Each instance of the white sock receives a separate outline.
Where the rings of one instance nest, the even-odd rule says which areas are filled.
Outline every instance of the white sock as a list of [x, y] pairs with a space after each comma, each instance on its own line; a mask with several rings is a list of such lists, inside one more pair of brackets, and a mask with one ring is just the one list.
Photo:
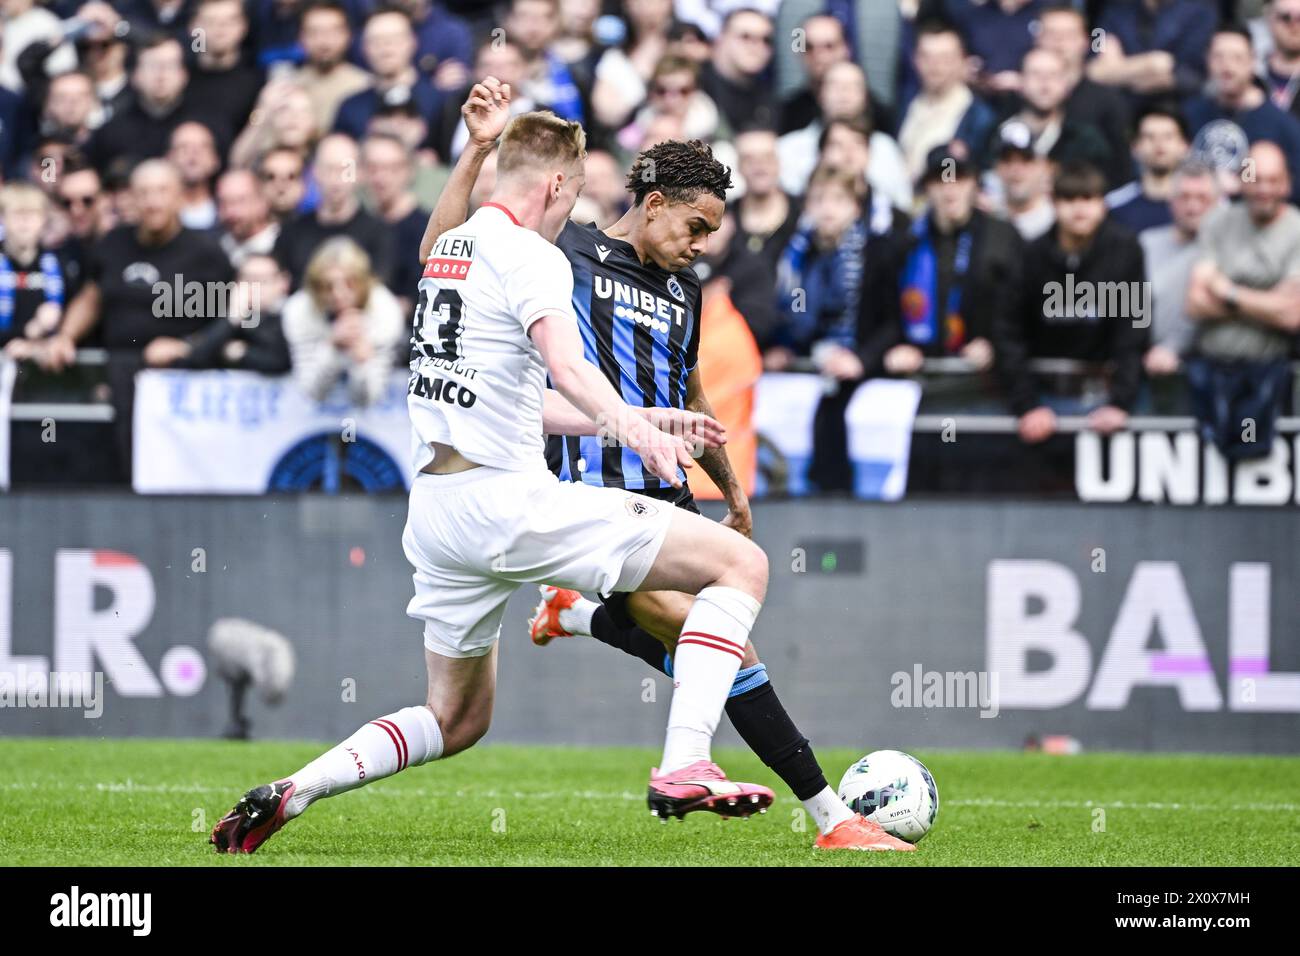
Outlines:
[[802, 801], [804, 808], [813, 818], [820, 832], [824, 834], [828, 832], [841, 822], [854, 816], [854, 813], [828, 784], [824, 789], [812, 797]]
[[736, 588], [713, 586], [700, 591], [685, 621], [673, 660], [674, 693], [671, 704], [664, 750], [659, 769], [661, 773], [668, 773], [699, 761], [711, 759], [711, 742], [723, 708], [742, 660], [746, 644], [760, 606], [757, 600]]
[[572, 635], [592, 636], [591, 626], [593, 614], [600, 605], [596, 602], [580, 597], [571, 607], [560, 611], [558, 615], [561, 627]]
[[434, 716], [427, 706], [409, 707], [369, 722], [344, 741], [315, 759], [289, 778], [297, 787], [286, 808], [286, 817], [291, 819], [301, 813], [316, 799], [345, 792], [394, 774], [409, 766], [416, 766], [441, 757], [443, 747], [442, 734]]

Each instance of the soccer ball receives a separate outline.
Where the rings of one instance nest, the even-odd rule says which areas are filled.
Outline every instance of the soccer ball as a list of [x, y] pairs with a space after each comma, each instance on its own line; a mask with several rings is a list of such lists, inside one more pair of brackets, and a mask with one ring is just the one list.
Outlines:
[[922, 763], [908, 754], [892, 750], [882, 750], [870, 753], [853, 764], [845, 773], [838, 787], [839, 795], [851, 809], [878, 824], [892, 835], [910, 843], [916, 843], [928, 832], [937, 817], [939, 798], [934, 778]]

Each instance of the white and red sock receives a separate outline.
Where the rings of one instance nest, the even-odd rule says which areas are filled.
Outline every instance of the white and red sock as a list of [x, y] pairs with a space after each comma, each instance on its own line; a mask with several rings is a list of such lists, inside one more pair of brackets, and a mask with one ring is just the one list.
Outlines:
[[760, 605], [753, 597], [735, 588], [712, 586], [699, 592], [683, 626], [673, 659], [674, 692], [671, 704], [664, 750], [659, 773], [669, 773], [701, 760], [711, 760], [711, 741], [743, 657]]
[[436, 719], [427, 706], [409, 707], [369, 722], [344, 741], [315, 759], [289, 778], [297, 786], [284, 811], [289, 819], [298, 815], [317, 799], [338, 794], [392, 775], [409, 766], [416, 766], [441, 757], [443, 748], [442, 735]]

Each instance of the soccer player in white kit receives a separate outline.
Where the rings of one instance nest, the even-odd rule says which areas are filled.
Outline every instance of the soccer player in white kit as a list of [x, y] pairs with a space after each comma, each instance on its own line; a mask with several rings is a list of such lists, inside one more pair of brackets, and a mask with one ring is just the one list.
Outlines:
[[[428, 701], [374, 720], [291, 776], [251, 789], [213, 829], [210, 840], [220, 852], [252, 852], [313, 802], [467, 749], [487, 732], [493, 707], [497, 645], [506, 602], [518, 585], [547, 583], [585, 591], [673, 590], [697, 595], [677, 645], [672, 699], [662, 760], [649, 776], [648, 804], [661, 818], [702, 809], [737, 817], [766, 810], [774, 796], [767, 787], [730, 781], [711, 759], [711, 741], [767, 587], [767, 560], [757, 545], [727, 527], [633, 492], [560, 481], [546, 467], [542, 434], [592, 434], [599, 421], [605, 434], [636, 451], [651, 472], [678, 487], [677, 466], [692, 464], [682, 438], [655, 426], [690, 424], [690, 413], [630, 408], [584, 354], [572, 305], [572, 270], [554, 241], [567, 220], [583, 185], [584, 134], [581, 125], [536, 111], [513, 118], [500, 139], [497, 185], [489, 201], [462, 225], [440, 236], [420, 281], [408, 403], [420, 447], [402, 544], [414, 568], [415, 594], [407, 613], [424, 622]], [[719, 425], [694, 418], [698, 434], [716, 437]]]

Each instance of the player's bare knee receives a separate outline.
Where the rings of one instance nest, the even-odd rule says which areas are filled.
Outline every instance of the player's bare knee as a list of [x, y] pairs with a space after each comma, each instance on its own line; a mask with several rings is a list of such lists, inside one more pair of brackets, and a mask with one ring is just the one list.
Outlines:
[[769, 571], [767, 556], [759, 546], [747, 539], [742, 539], [737, 545], [734, 554], [729, 556], [726, 568], [715, 583], [721, 586], [733, 587], [746, 593], [762, 603], [765, 597]]

